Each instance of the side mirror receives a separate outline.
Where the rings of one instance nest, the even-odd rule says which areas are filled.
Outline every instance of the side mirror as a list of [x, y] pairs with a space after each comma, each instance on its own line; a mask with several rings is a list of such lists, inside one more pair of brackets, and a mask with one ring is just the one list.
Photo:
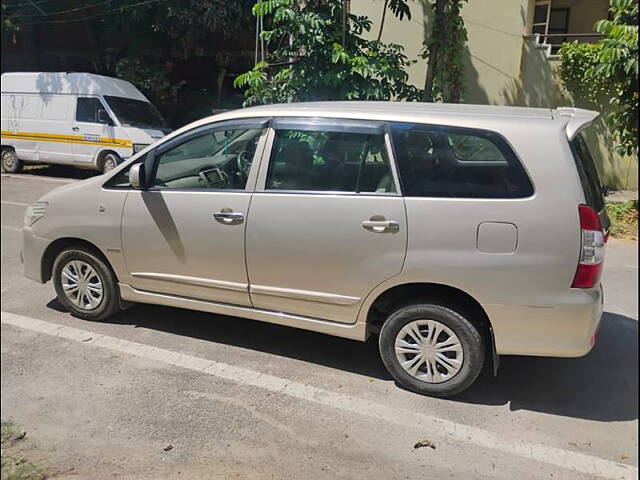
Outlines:
[[129, 173], [129, 181], [131, 185], [134, 189], [138, 189], [145, 190], [145, 184], [144, 163], [138, 163], [130, 167]]
[[113, 125], [113, 123], [110, 116], [106, 110], [102, 109], [98, 109], [97, 113], [97, 117], [98, 123], [110, 125]]

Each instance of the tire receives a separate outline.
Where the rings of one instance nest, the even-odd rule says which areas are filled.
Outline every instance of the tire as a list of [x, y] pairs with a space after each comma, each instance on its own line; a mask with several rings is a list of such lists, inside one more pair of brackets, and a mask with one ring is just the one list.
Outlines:
[[102, 163], [102, 174], [106, 173], [112, 170], [118, 166], [120, 162], [120, 158], [117, 154], [113, 153], [107, 153], [104, 157]]
[[22, 167], [22, 161], [19, 160], [15, 151], [11, 148], [7, 148], [2, 150], [0, 163], [2, 172], [13, 173], [17, 173], [21, 171]]
[[[60, 302], [72, 315], [85, 320], [105, 320], [120, 310], [119, 291], [116, 278], [111, 269], [103, 259], [89, 250], [80, 247], [74, 248], [72, 247], [64, 250], [59, 253], [54, 262], [52, 276], [57, 296]], [[76, 281], [72, 278], [79, 269], [81, 278], [83, 274], [88, 274], [87, 280], [80, 284], [81, 289], [70, 290], [68, 285], [79, 284], [76, 277]], [[86, 293], [78, 299], [79, 295], [73, 293], [82, 291]], [[97, 298], [100, 285], [102, 289], [100, 299]]]
[[[482, 370], [485, 356], [485, 343], [481, 334], [471, 322], [460, 313], [445, 305], [425, 303], [402, 307], [391, 314], [382, 326], [379, 338], [379, 347], [382, 360], [389, 373], [400, 386], [408, 390], [425, 395], [437, 397], [448, 397], [458, 394], [472, 385]], [[419, 347], [415, 339], [416, 333], [413, 327], [417, 326], [424, 341], [421, 346], [428, 342], [429, 346]], [[453, 350], [439, 351], [439, 355], [435, 361], [436, 354], [433, 345], [439, 343], [441, 348], [453, 349], [457, 339], [458, 346]], [[427, 355], [431, 361], [427, 362], [412, 353], [415, 349], [422, 355]], [[429, 334], [436, 335], [435, 341], [429, 341]], [[417, 370], [413, 374], [408, 371], [416, 368], [417, 363]], [[436, 373], [432, 373], [432, 365], [435, 365]], [[397, 339], [399, 351], [395, 351]], [[446, 356], [449, 360], [442, 360], [442, 355]], [[401, 365], [401, 358], [405, 366]]]

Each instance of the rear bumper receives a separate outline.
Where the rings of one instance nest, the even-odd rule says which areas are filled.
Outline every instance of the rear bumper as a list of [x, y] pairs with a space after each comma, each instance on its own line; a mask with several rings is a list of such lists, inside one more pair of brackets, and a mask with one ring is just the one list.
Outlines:
[[43, 277], [42, 262], [44, 253], [50, 242], [50, 240], [39, 237], [35, 235], [31, 228], [24, 226], [22, 233], [22, 245], [21, 258], [23, 262], [23, 272], [25, 277], [40, 283], [44, 283], [47, 281]]
[[603, 298], [602, 285], [593, 289], [583, 290], [572, 289], [561, 298], [559, 303], [553, 307], [498, 305], [484, 305], [491, 322], [494, 331], [497, 354], [561, 357], [578, 357], [586, 355], [593, 347], [603, 310]]

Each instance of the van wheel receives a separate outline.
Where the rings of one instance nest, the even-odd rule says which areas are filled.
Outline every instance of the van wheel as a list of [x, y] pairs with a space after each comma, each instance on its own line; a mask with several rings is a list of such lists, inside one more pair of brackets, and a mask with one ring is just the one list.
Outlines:
[[18, 173], [22, 168], [22, 161], [19, 160], [14, 150], [10, 148], [2, 149], [1, 156], [1, 166], [2, 172], [13, 173]]
[[105, 261], [91, 251], [81, 248], [69, 248], [60, 252], [54, 262], [52, 275], [55, 289], [60, 303], [74, 316], [88, 320], [104, 320], [119, 311], [119, 292], [116, 277]]
[[379, 343], [380, 353], [384, 364], [390, 374], [399, 385], [411, 391], [429, 396], [442, 397], [452, 396], [463, 391], [474, 383], [483, 367], [485, 352], [484, 342], [481, 334], [464, 316], [444, 305], [425, 303], [402, 307], [392, 313], [384, 323], [380, 332]]
[[106, 173], [112, 170], [118, 166], [120, 162], [120, 159], [118, 155], [114, 153], [109, 153], [104, 156], [102, 167], [102, 173]]

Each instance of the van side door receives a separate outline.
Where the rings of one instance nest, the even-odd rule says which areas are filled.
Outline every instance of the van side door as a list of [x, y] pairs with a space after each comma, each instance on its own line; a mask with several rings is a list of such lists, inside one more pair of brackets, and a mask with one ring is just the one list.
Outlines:
[[72, 122], [72, 116], [74, 108], [73, 104], [74, 100], [72, 96], [68, 95], [40, 94], [41, 106], [38, 129], [38, 161], [47, 162], [58, 164], [69, 164], [73, 163], [73, 144], [70, 136], [69, 127]]
[[274, 120], [265, 155], [261, 164], [256, 191], [252, 197], [247, 230], [247, 261], [251, 297], [254, 307], [346, 323], [354, 323], [362, 302], [376, 286], [401, 272], [405, 255], [407, 235], [407, 224], [404, 205], [391, 159], [388, 140], [382, 123], [350, 120], [281, 118]]

